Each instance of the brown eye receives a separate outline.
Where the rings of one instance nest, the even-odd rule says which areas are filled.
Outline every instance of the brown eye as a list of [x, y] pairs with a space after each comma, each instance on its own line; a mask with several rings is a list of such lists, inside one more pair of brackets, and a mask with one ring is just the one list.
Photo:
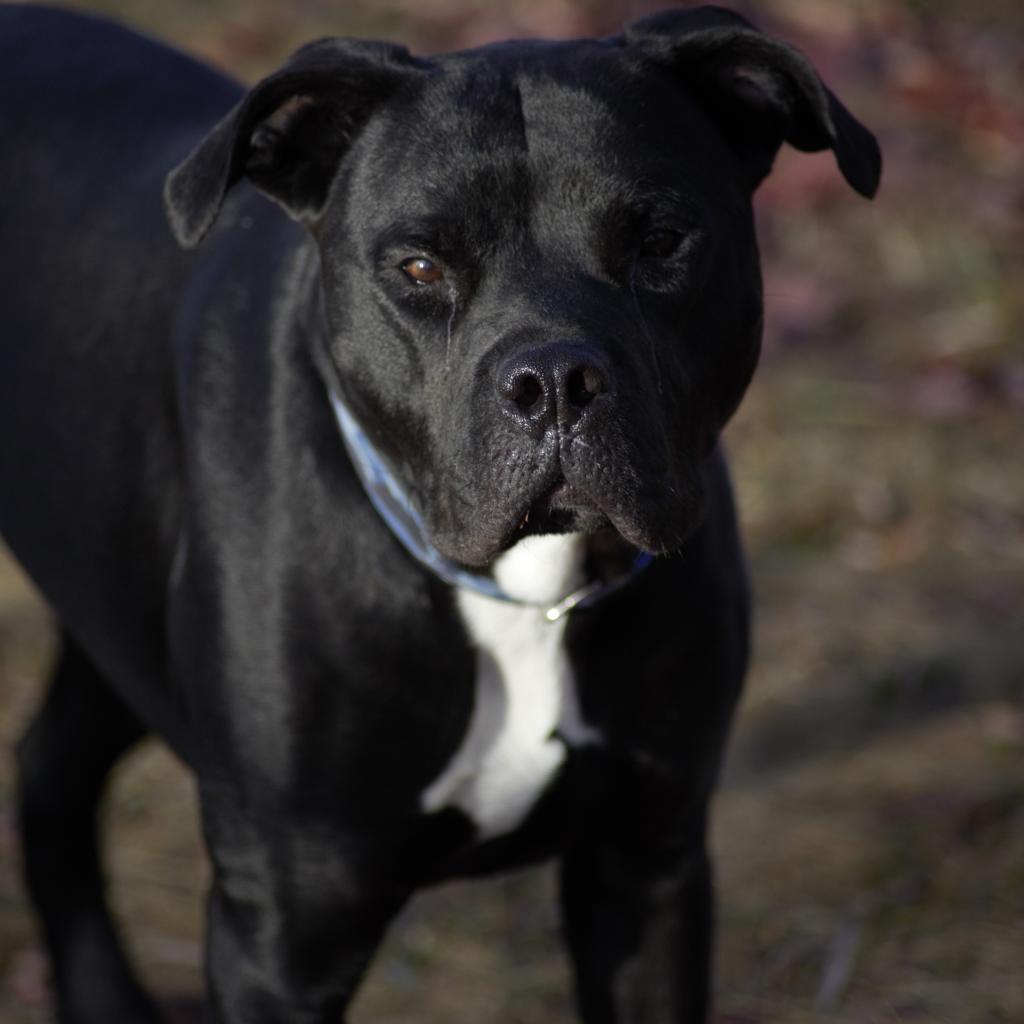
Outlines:
[[438, 283], [444, 279], [444, 272], [436, 263], [425, 257], [413, 257], [401, 263], [401, 268], [409, 279], [419, 285], [428, 285]]
[[676, 231], [668, 229], [658, 229], [647, 234], [642, 241], [640, 249], [641, 255], [658, 259], [666, 258], [672, 255], [678, 248], [682, 239], [682, 235]]

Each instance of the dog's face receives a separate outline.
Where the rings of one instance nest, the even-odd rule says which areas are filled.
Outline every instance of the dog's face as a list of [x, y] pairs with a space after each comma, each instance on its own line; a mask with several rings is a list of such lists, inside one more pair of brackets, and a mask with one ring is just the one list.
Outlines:
[[750, 379], [759, 348], [762, 298], [749, 198], [785, 138], [803, 149], [833, 148], [849, 183], [867, 195], [878, 185], [878, 158], [874, 140], [823, 87], [803, 58], [722, 11], [697, 9], [654, 16], [611, 40], [508, 44], [418, 62], [399, 49], [337, 41], [312, 45], [254, 90], [171, 177], [167, 196], [178, 237], [193, 242], [207, 229], [231, 181], [244, 174], [310, 225], [320, 247], [330, 349], [347, 403], [418, 503], [435, 547], [457, 562], [481, 566], [527, 533], [613, 528], [634, 546], [659, 553], [678, 547], [699, 520], [701, 466]]
[[385, 106], [357, 140], [318, 228], [335, 360], [356, 413], [414, 491], [438, 549], [466, 564], [484, 563], [525, 533], [615, 527], [629, 542], [651, 551], [677, 547], [699, 514], [698, 467], [749, 378], [759, 342], [759, 289], [749, 203], [726, 146], [702, 112], [665, 77], [628, 68], [617, 49], [603, 43], [514, 44], [447, 61]]

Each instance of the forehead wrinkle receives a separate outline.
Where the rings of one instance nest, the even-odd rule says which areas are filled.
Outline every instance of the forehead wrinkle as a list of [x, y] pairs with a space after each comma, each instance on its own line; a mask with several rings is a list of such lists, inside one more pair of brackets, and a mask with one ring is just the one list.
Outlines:
[[566, 243], [573, 239], [580, 245], [609, 203], [634, 192], [637, 185], [620, 155], [621, 145], [615, 145], [621, 129], [620, 116], [603, 97], [566, 76], [527, 70], [521, 77], [519, 85], [526, 143], [534, 186], [531, 219], [533, 236]]
[[522, 191], [529, 177], [526, 166], [527, 150], [518, 86], [512, 75], [476, 61], [441, 75], [415, 97], [391, 126], [387, 146], [398, 168], [423, 167], [425, 172], [420, 183], [427, 201], [461, 204], [483, 189], [491, 201], [501, 201], [508, 190]]
[[451, 221], [458, 220], [479, 248], [482, 238], [524, 221], [531, 179], [527, 163], [527, 149], [519, 91], [515, 78], [507, 69], [490, 67], [478, 61], [447, 70], [415, 93], [408, 95], [389, 121], [377, 152], [386, 153], [392, 179], [402, 200], [395, 212], [396, 220], [407, 221], [444, 211]]
[[604, 146], [608, 141], [619, 119], [614, 108], [593, 90], [576, 83], [563, 81], [550, 74], [527, 74], [520, 76], [517, 89], [526, 140], [530, 148], [563, 156], [576, 155], [582, 146]]

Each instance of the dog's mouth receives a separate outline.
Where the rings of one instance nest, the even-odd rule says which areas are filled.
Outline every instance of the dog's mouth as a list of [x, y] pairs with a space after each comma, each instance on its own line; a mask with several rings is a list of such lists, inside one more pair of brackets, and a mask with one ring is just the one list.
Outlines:
[[559, 473], [552, 484], [536, 499], [526, 506], [507, 540], [506, 547], [527, 536], [578, 532], [591, 533], [610, 527], [610, 521], [604, 511], [595, 505], [592, 499], [570, 483]]
[[632, 550], [662, 554], [678, 549], [697, 523], [700, 503], [698, 475], [684, 459], [670, 457], [669, 446], [655, 439], [645, 446], [631, 440], [617, 422], [601, 422], [602, 430], [567, 440], [553, 439], [521, 458], [493, 458], [477, 464], [477, 475], [469, 478], [466, 490], [452, 491], [452, 496], [469, 500], [446, 500], [440, 507], [460, 513], [431, 520], [431, 540], [443, 555], [468, 569], [485, 567], [525, 538], [551, 534], [615, 535]]
[[490, 516], [491, 529], [434, 533], [434, 541], [443, 554], [469, 569], [484, 566], [525, 538], [539, 535], [576, 533], [589, 535], [616, 536], [633, 549], [658, 554], [668, 553], [680, 545], [696, 523], [697, 496], [684, 494], [677, 488], [665, 488], [656, 484], [607, 493], [576, 484], [559, 472], [507, 513]]

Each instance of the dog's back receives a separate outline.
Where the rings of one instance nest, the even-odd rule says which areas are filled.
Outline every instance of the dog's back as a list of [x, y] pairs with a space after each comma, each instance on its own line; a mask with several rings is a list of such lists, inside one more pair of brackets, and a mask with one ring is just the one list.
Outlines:
[[[163, 177], [200, 130], [231, 105], [238, 90], [233, 83], [160, 45], [101, 20], [47, 8], [0, 6], [0, 177], [2, 254], [0, 258], [0, 389], [0, 531], [65, 621], [83, 635], [120, 638], [98, 657], [119, 661], [113, 675], [149, 673], [163, 615], [152, 580], [165, 578], [176, 528], [178, 464], [171, 351], [175, 307], [194, 256], [180, 251], [168, 231], [161, 201]], [[132, 637], [139, 664], [125, 665], [124, 637]]]

